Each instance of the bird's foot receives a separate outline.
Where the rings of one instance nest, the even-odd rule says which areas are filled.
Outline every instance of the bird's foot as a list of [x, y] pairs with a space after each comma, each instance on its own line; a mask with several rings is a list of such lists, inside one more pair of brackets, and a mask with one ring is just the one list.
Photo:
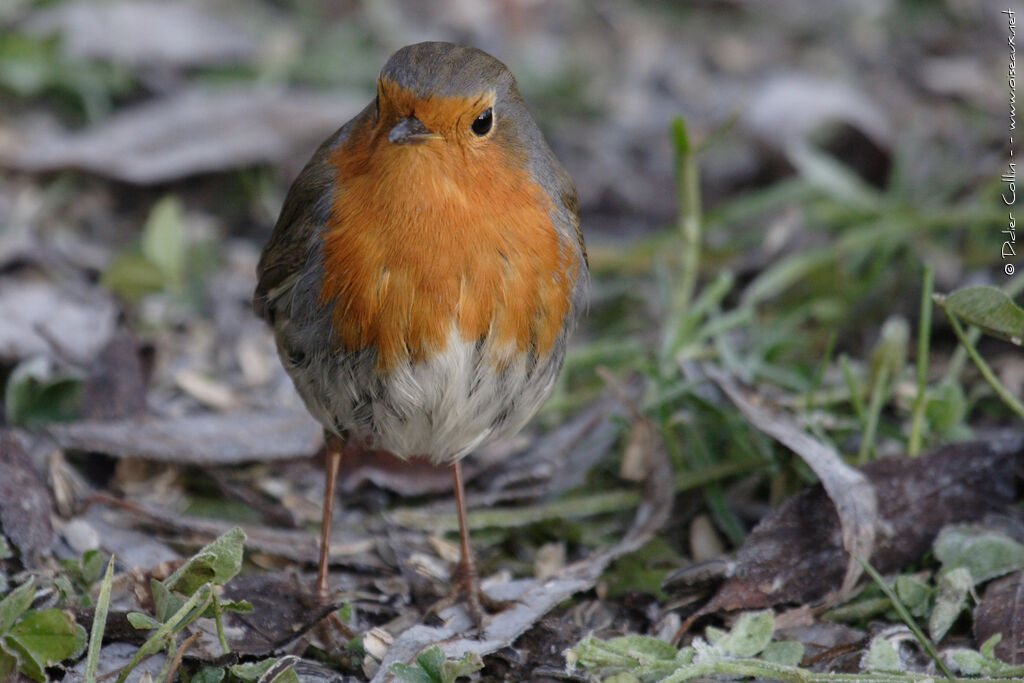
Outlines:
[[451, 577], [452, 590], [448, 595], [437, 602], [429, 609], [428, 614], [437, 614], [449, 607], [461, 602], [465, 606], [477, 629], [483, 633], [486, 620], [491, 615], [497, 614], [510, 608], [517, 603], [513, 600], [509, 601], [497, 600], [491, 597], [481, 589], [478, 575], [473, 567], [469, 567], [460, 563], [456, 568]]
[[355, 638], [358, 634], [342, 620], [337, 611], [342, 605], [336, 602], [335, 597], [329, 589], [318, 585], [312, 595], [315, 606], [322, 609], [334, 607], [321, 621], [317, 628], [323, 636], [327, 636], [327, 630], [331, 631], [348, 640]]

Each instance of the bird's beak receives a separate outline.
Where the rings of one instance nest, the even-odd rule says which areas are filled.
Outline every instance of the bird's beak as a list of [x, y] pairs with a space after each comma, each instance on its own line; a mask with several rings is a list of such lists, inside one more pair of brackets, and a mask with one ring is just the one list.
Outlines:
[[425, 142], [431, 139], [440, 139], [442, 136], [427, 129], [422, 122], [413, 116], [407, 116], [399, 121], [389, 132], [388, 139], [391, 143], [398, 144], [417, 144]]

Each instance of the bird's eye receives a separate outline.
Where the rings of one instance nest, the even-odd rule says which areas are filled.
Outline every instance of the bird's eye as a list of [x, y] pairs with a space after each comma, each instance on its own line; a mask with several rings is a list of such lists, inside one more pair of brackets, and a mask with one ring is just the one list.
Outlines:
[[471, 126], [474, 133], [478, 136], [483, 136], [490, 132], [493, 125], [493, 113], [492, 108], [488, 108], [474, 120]]

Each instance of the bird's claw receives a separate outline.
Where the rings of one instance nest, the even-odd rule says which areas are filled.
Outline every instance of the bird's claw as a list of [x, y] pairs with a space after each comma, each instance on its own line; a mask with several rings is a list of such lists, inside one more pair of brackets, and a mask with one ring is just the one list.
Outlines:
[[466, 608], [478, 631], [482, 633], [489, 617], [504, 611], [515, 605], [516, 601], [495, 600], [480, 588], [479, 578], [474, 568], [461, 563], [456, 568], [451, 578], [452, 589], [449, 594], [437, 602], [429, 609], [428, 614], [437, 614], [447, 608], [461, 602]]

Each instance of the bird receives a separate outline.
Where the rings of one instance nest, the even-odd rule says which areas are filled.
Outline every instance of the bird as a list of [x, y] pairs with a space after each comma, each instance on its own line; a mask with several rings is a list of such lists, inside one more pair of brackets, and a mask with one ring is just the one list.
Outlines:
[[376, 82], [376, 98], [321, 145], [293, 182], [259, 262], [253, 309], [272, 326], [279, 357], [310, 414], [324, 427], [326, 445], [325, 489], [316, 591], [328, 597], [329, 542], [337, 476], [343, 456], [365, 449], [386, 450], [402, 459], [421, 457], [451, 469], [460, 534], [460, 559], [452, 573], [450, 602], [462, 600], [479, 626], [493, 603], [480, 589], [467, 523], [461, 460], [487, 443], [516, 433], [532, 418], [550, 394], [563, 365], [568, 340], [586, 303], [589, 274], [575, 185], [553, 153], [521, 97], [514, 76], [502, 62], [478, 48], [445, 42], [423, 42], [401, 48], [387, 60]]

